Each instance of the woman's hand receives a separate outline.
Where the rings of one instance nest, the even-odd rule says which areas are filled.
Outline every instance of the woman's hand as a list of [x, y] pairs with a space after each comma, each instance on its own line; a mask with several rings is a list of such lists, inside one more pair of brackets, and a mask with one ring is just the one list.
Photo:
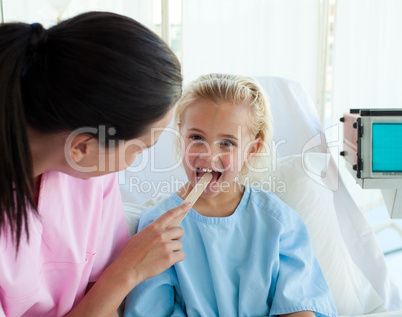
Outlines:
[[153, 222], [132, 237], [126, 245], [115, 262], [125, 269], [127, 274], [130, 274], [130, 279], [133, 287], [146, 279], [153, 277], [163, 272], [174, 264], [183, 260], [185, 256], [183, 250], [181, 252], [182, 244], [179, 240], [183, 235], [183, 228], [170, 225], [183, 217], [191, 207], [191, 205], [183, 204], [166, 212]]
[[172, 223], [177, 223], [188, 211], [192, 206], [189, 204], [183, 204], [168, 211], [161, 216], [130, 239], [114, 262], [107, 268], [82, 300], [67, 316], [111, 316], [117, 309], [124, 298], [132, 288], [146, 279], [156, 276], [176, 263], [184, 259], [184, 253], [181, 249], [183, 244], [178, 240], [183, 236], [183, 228], [172, 226]]

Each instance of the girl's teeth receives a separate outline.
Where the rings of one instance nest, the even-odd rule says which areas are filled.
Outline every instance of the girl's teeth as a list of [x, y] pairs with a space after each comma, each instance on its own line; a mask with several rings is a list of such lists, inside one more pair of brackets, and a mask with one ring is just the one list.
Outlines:
[[212, 172], [212, 170], [211, 169], [207, 169], [203, 168], [202, 171], [207, 172]]

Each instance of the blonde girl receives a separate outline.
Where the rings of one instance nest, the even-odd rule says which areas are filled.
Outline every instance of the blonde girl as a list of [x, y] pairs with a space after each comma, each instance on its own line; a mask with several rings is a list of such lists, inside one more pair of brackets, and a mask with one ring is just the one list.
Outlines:
[[267, 99], [258, 83], [250, 77], [225, 74], [209, 74], [200, 77], [188, 86], [178, 103], [175, 118], [182, 140], [182, 153], [183, 163], [189, 183], [156, 206], [144, 212], [140, 219], [139, 229], [145, 228], [150, 222], [168, 209], [180, 205], [204, 173], [212, 173], [213, 179], [180, 225], [184, 229], [183, 248], [186, 258], [158, 276], [140, 284], [128, 295], [126, 303], [126, 316], [262, 316], [274, 315], [295, 316], [336, 316], [336, 310], [327, 285], [313, 252], [306, 227], [297, 213], [271, 192], [247, 186], [251, 172], [255, 172], [255, 161], [264, 157], [258, 154], [263, 150], [269, 148], [272, 132], [271, 118]]

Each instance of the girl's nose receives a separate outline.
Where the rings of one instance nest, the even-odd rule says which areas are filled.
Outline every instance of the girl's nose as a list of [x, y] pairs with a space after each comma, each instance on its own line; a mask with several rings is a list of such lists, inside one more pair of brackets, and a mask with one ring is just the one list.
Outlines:
[[220, 154], [220, 149], [219, 145], [211, 145], [207, 143], [206, 144], [204, 148], [202, 153], [200, 153], [200, 157], [209, 163], [215, 162], [219, 160]]

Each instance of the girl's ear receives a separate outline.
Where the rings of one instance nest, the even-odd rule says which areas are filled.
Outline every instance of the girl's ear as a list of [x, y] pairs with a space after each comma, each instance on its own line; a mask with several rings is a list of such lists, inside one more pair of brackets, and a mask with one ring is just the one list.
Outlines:
[[181, 132], [181, 128], [182, 126], [180, 122], [178, 123], [177, 124], [179, 130], [179, 134]]
[[72, 139], [70, 144], [69, 151], [70, 156], [74, 163], [79, 163], [91, 154], [98, 152], [98, 140], [94, 137], [90, 135], [86, 134], [78, 134]]
[[246, 158], [246, 162], [248, 162], [260, 151], [262, 144], [262, 142], [260, 138], [256, 138], [256, 139], [252, 141], [248, 149], [247, 155]]

